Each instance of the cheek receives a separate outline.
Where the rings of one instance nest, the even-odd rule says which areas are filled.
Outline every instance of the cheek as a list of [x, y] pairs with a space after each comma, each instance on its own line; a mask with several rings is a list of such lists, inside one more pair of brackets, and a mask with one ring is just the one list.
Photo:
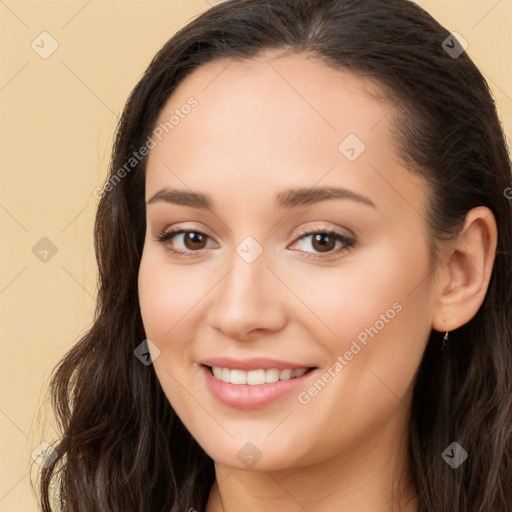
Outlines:
[[[198, 380], [195, 372], [191, 372], [194, 360], [193, 353], [195, 332], [193, 327], [197, 320], [194, 316], [199, 300], [208, 292], [208, 285], [204, 279], [204, 274], [193, 270], [195, 265], [178, 266], [169, 264], [165, 255], [156, 250], [145, 250], [140, 265], [138, 280], [139, 300], [142, 318], [146, 337], [158, 346], [160, 353], [154, 360], [152, 365], [163, 390], [172, 406], [179, 412], [181, 417], [188, 418], [194, 405], [185, 389], [193, 389]], [[201, 435], [192, 428], [195, 435]]]
[[[284, 282], [293, 283], [293, 292], [304, 301], [300, 310], [304, 315], [295, 315], [294, 319], [310, 332], [316, 323], [316, 342], [323, 345], [331, 354], [346, 350], [352, 340], [358, 338], [363, 342], [377, 332], [383, 334], [400, 326], [405, 329], [423, 329], [429, 322], [430, 294], [428, 277], [430, 270], [427, 246], [418, 239], [412, 248], [398, 250], [396, 241], [376, 244], [370, 249], [365, 249], [341, 262], [339, 267], [325, 268], [304, 264], [299, 267], [284, 266], [279, 270]], [[392, 336], [396, 340], [400, 336]], [[295, 300], [290, 294], [290, 300]]]
[[[302, 435], [307, 438], [322, 430], [326, 446], [333, 448], [352, 443], [377, 430], [397, 411], [406, 414], [411, 397], [410, 393], [431, 327], [432, 296], [430, 287], [428, 253], [417, 254], [380, 250], [374, 264], [359, 262], [348, 272], [340, 274], [340, 279], [322, 279], [314, 293], [313, 288], [308, 296], [309, 302], [332, 331], [316, 337], [315, 342], [332, 354], [318, 380], [300, 391], [295, 418], [302, 426]], [[338, 289], [336, 293], [329, 293], [329, 301], [321, 291], [321, 284]], [[309, 321], [309, 333], [314, 322]]]
[[[315, 342], [323, 347], [330, 356], [330, 360], [326, 362], [326, 367], [331, 369], [331, 375], [324, 376], [330, 382], [325, 389], [319, 384], [322, 396], [317, 399], [315, 390], [304, 390], [303, 401], [310, 403], [324, 422], [329, 420], [327, 412], [333, 407], [342, 405], [347, 414], [354, 422], [353, 428], [364, 423], [370, 409], [375, 412], [375, 417], [386, 413], [386, 407], [392, 407], [397, 397], [405, 402], [406, 396], [420, 362], [431, 327], [431, 312], [433, 307], [432, 280], [428, 278], [431, 273], [427, 248], [419, 240], [414, 249], [396, 251], [396, 244], [381, 245], [367, 252], [342, 270], [338, 269], [322, 276], [317, 270], [314, 285], [300, 291], [308, 300], [308, 304], [318, 318], [305, 314], [302, 319], [297, 319], [308, 332], [312, 333], [314, 324], [327, 326], [329, 329], [316, 329]], [[336, 361], [340, 364], [333, 368]]]
[[204, 272], [194, 271], [194, 265], [184, 265], [180, 267], [169, 264], [161, 254], [153, 250], [145, 251], [141, 262], [138, 281], [139, 299], [142, 317], [147, 336], [151, 339], [152, 336], [161, 342], [167, 339], [172, 339], [178, 342], [186, 340], [182, 336], [178, 337], [175, 334], [181, 323], [186, 323], [187, 314], [208, 291], [208, 283], [204, 278]]

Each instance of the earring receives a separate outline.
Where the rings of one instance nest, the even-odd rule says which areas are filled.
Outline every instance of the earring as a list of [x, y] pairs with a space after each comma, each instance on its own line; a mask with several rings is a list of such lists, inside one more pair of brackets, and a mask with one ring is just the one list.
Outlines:
[[444, 337], [443, 335], [442, 346], [442, 351], [446, 349], [445, 348], [449, 339], [449, 332], [445, 332]]

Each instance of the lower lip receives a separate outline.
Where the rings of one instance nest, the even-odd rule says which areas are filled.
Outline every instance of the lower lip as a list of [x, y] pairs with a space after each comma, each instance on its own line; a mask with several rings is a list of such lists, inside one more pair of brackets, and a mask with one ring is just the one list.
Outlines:
[[306, 379], [310, 377], [314, 370], [309, 371], [303, 375], [292, 379], [257, 385], [250, 385], [244, 384], [236, 385], [219, 380], [213, 376], [209, 368], [205, 366], [201, 366], [201, 370], [205, 377], [207, 386], [212, 394], [221, 402], [230, 406], [242, 409], [251, 409], [263, 407], [273, 402], [283, 396], [299, 389], [305, 385]]

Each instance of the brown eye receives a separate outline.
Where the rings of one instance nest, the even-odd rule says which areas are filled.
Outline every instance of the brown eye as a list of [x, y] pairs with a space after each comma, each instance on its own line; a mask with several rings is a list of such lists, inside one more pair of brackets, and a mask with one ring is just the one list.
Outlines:
[[208, 247], [208, 242], [212, 239], [208, 235], [200, 231], [179, 229], [172, 231], [163, 233], [155, 240], [164, 244], [165, 248], [173, 253], [181, 255], [192, 255], [195, 253], [201, 253], [202, 250]]
[[319, 252], [328, 252], [335, 248], [336, 243], [336, 239], [331, 235], [321, 233], [323, 234], [314, 234], [312, 240], [312, 244], [313, 248]]
[[199, 250], [204, 248], [206, 244], [206, 235], [202, 234], [202, 233], [190, 231], [191, 232], [184, 232], [184, 237], [183, 242], [186, 248], [192, 250]]
[[299, 237], [294, 244], [302, 251], [307, 258], [319, 258], [333, 256], [338, 254], [340, 255], [348, 250], [355, 245], [355, 240], [344, 235], [333, 229], [306, 229], [301, 232]]

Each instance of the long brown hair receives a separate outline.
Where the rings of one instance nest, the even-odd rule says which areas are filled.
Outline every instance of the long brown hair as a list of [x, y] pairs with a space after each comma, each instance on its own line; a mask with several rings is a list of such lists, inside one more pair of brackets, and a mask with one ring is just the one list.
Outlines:
[[[395, 108], [396, 140], [402, 158], [429, 183], [429, 225], [433, 244], [457, 234], [469, 209], [486, 205], [495, 215], [499, 234], [496, 260], [485, 301], [472, 321], [451, 333], [447, 350], [440, 351], [441, 334], [432, 332], [416, 379], [410, 423], [409, 460], [419, 494], [420, 512], [510, 512], [512, 508], [512, 237], [511, 164], [503, 132], [488, 85], [465, 51], [451, 38], [448, 46], [462, 52], [456, 59], [443, 44], [451, 34], [420, 7], [408, 0], [228, 0], [205, 12], [175, 34], [156, 55], [128, 99], [117, 129], [110, 170], [110, 180], [147, 140], [164, 105], [179, 83], [199, 66], [221, 58], [248, 59], [270, 48], [313, 54], [329, 65], [372, 79], [382, 87]], [[62, 511], [136, 511], [141, 512], [204, 510], [214, 476], [213, 462], [183, 426], [166, 398], [151, 366], [145, 367], [134, 355], [134, 350], [145, 338], [137, 294], [137, 277], [145, 237], [144, 159], [101, 195], [95, 225], [95, 247], [99, 272], [99, 292], [93, 325], [55, 368], [49, 391], [63, 436], [54, 447], [59, 457], [41, 471], [40, 482], [42, 512], [50, 512], [52, 481], [57, 490]], [[469, 453], [469, 459], [455, 470], [442, 459], [442, 452], [455, 440]]]

